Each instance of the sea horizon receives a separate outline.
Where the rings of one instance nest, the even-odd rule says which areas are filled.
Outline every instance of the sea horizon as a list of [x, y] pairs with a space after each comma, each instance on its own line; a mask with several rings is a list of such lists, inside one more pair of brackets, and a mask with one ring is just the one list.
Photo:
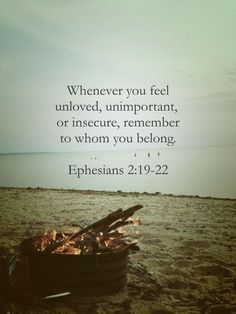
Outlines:
[[[68, 189], [106, 191], [141, 192], [181, 195], [196, 195], [202, 197], [227, 198], [233, 199], [236, 197], [235, 170], [235, 160], [236, 146], [229, 146], [227, 147], [217, 147], [178, 149], [139, 150], [98, 152], [75, 152], [66, 153], [62, 152], [58, 153], [44, 152], [34, 153], [8, 153], [0, 154], [0, 186], [7, 187], [20, 187]], [[158, 165], [168, 165], [168, 174], [159, 175], [155, 175], [153, 169]], [[78, 178], [75, 169], [83, 169], [87, 173], [82, 175]], [[123, 169], [123, 173], [116, 174], [116, 173], [111, 174], [109, 169]], [[90, 174], [90, 169], [95, 169], [100, 168], [103, 173]], [[137, 170], [135, 174], [133, 168]]]

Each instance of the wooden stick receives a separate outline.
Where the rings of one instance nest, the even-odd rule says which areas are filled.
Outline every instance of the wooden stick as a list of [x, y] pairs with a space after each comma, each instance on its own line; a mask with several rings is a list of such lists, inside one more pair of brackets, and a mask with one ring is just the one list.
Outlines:
[[[131, 207], [124, 211], [121, 209], [118, 210], [113, 213], [112, 213], [100, 220], [91, 225], [84, 229], [85, 231], [89, 230], [95, 231], [95, 233], [102, 232], [106, 227], [111, 225], [116, 222], [116, 221], [122, 219], [120, 220], [124, 221], [128, 218], [134, 214], [134, 212], [135, 212], [143, 207], [142, 205], [138, 205]], [[80, 234], [81, 230], [77, 233]]]

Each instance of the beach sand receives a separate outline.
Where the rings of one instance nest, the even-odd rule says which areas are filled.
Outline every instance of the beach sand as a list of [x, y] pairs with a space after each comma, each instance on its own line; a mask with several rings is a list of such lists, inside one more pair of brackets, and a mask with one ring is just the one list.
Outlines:
[[65, 302], [59, 300], [46, 304], [42, 307], [9, 303], [9, 313], [56, 313], [60, 314], [87, 313], [129, 313], [142, 314], [146, 313], [161, 314], [168, 314], [172, 313], [189, 314], [205, 313], [214, 314], [227, 314], [236, 313], [236, 200], [229, 200], [193, 197], [187, 197], [141, 193], [103, 192], [65, 190], [1, 188], [0, 193], [0, 249], [2, 253], [6, 251], [17, 252], [19, 244], [23, 239], [36, 234], [42, 233], [47, 229], [55, 229], [59, 231], [78, 231], [78, 224], [86, 226], [120, 207], [124, 209], [139, 204], [145, 206], [133, 216], [141, 220], [141, 225], [127, 227], [128, 231], [137, 237], [140, 248], [138, 252], [131, 254], [128, 267], [128, 284], [122, 291], [113, 295], [96, 298], [80, 298], [72, 297]]

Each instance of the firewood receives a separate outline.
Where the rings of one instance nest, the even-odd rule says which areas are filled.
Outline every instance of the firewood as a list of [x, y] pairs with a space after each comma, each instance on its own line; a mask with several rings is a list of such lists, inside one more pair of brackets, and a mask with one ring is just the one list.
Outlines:
[[[83, 239], [91, 238], [94, 243], [96, 242], [96, 238], [100, 233], [105, 235], [110, 233], [109, 232], [114, 230], [120, 227], [132, 223], [126, 220], [132, 216], [135, 212], [143, 207], [142, 205], [136, 205], [125, 210], [119, 209], [103, 218], [99, 220], [85, 228], [81, 227], [81, 230], [62, 239], [54, 242], [49, 245], [43, 252], [52, 252], [57, 250], [57, 249], [66, 245], [71, 241], [78, 240], [82, 242], [81, 245], [83, 245]], [[116, 238], [119, 239], [119, 237]], [[86, 243], [85, 244], [86, 247]]]
[[110, 221], [110, 223], [118, 219], [117, 216], [118, 215], [124, 211], [121, 209], [119, 209], [114, 212], [101, 219], [90, 225], [82, 230], [81, 230], [75, 234], [74, 235], [73, 237], [77, 237], [76, 236], [81, 234], [85, 232], [98, 230], [100, 227], [100, 230], [102, 226], [107, 225]]
[[[131, 207], [126, 210], [122, 211], [124, 210], [120, 209], [112, 213], [100, 220], [91, 225], [84, 229], [84, 231], [90, 230], [88, 231], [95, 233], [102, 232], [107, 228], [105, 227], [109, 226], [114, 223], [118, 220], [120, 220], [120, 219], [124, 221], [128, 218], [134, 214], [134, 212], [135, 212], [143, 207], [142, 205], [138, 205]], [[73, 236], [74, 237], [75, 237], [83, 231], [80, 231]], [[115, 228], [111, 229], [112, 230]]]

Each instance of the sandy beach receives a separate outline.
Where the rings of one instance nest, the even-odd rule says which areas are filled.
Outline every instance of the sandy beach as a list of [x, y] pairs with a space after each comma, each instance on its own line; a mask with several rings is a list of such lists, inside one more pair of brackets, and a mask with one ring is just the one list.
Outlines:
[[53, 313], [57, 314], [92, 313], [112, 313], [137, 314], [142, 313], [169, 314], [173, 313], [186, 314], [227, 314], [236, 313], [236, 200], [218, 199], [164, 195], [143, 193], [99, 192], [88, 191], [11, 188], [0, 188], [0, 203], [0, 247], [1, 253], [9, 251], [17, 253], [19, 248], [19, 242], [28, 237], [52, 229], [59, 231], [78, 231], [78, 224], [86, 226], [120, 207], [124, 209], [139, 204], [145, 206], [134, 216], [141, 220], [141, 225], [127, 227], [128, 231], [137, 237], [140, 251], [130, 254], [128, 269], [128, 283], [122, 291], [113, 295], [96, 298], [80, 298], [72, 297], [65, 302], [59, 300], [46, 304], [42, 307], [9, 303], [9, 313]]

